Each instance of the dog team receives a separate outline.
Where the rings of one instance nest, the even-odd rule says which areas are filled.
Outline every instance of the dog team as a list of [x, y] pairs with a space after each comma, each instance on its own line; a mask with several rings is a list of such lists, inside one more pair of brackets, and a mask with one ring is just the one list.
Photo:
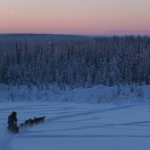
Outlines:
[[19, 126], [20, 128], [27, 127], [29, 124], [29, 126], [33, 126], [33, 124], [39, 124], [40, 122], [43, 123], [45, 118], [45, 116], [41, 117], [38, 118], [34, 117], [34, 119], [31, 119], [31, 118], [25, 121], [25, 123], [21, 123]]

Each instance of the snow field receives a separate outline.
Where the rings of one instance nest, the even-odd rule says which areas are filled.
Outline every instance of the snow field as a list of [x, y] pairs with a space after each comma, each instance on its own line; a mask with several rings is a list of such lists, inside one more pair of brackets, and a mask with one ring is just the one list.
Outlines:
[[[78, 104], [72, 103], [67, 103], [35, 102], [14, 102], [10, 103], [1, 103], [0, 108], [0, 119], [2, 120], [0, 124], [0, 130], [1, 134], [0, 139], [0, 150], [32, 150], [34, 149], [39, 150], [43, 149], [47, 150], [51, 149], [56, 150], [93, 150], [91, 149], [97, 150], [101, 149], [106, 150], [135, 150], [133, 149], [140, 150], [149, 150], [150, 145], [149, 141], [150, 135], [150, 106], [147, 104], [143, 104], [139, 103], [135, 104], [88, 104], [82, 103]], [[23, 129], [20, 129], [20, 133], [15, 135], [8, 133], [6, 129], [7, 123], [7, 117], [13, 110], [17, 111], [18, 123], [19, 124], [30, 118], [38, 117], [46, 115], [45, 123], [41, 123], [32, 127], [28, 127]]]

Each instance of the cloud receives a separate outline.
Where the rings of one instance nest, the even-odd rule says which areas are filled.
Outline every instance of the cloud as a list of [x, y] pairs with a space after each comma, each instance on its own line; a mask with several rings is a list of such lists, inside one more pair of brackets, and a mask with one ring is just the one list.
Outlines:
[[85, 30], [85, 32], [83, 33], [88, 34], [92, 34], [96, 35], [105, 34], [110, 31], [108, 30], [97, 29], [94, 29], [90, 30]]
[[117, 31], [119, 30], [116, 30], [112, 31], [109, 32], [119, 32], [126, 33], [130, 32], [137, 33], [137, 32], [141, 33], [150, 32], [150, 30], [123, 30]]
[[112, 30], [114, 31], [109, 31], [110, 34], [125, 35], [132, 35], [130, 34], [139, 35], [147, 35], [148, 34], [149, 35], [150, 34], [150, 30]]
[[10, 11], [10, 13], [14, 13], [14, 11]]

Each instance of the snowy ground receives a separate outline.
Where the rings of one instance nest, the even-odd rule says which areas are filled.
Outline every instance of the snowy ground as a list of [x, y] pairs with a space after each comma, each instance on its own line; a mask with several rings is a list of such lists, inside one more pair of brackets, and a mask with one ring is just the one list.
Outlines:
[[[107, 150], [149, 150], [150, 144], [150, 105], [145, 103], [134, 103], [115, 104], [111, 103], [105, 104], [72, 103], [66, 103], [58, 102], [60, 103], [44, 102], [1, 102], [0, 105], [0, 150], [50, 150], [100, 150], [98, 149]], [[28, 128], [21, 129], [19, 134], [14, 135], [7, 132], [6, 128], [7, 124], [7, 117], [13, 110], [17, 111], [18, 123], [19, 124], [30, 118], [42, 116], [46, 116], [45, 122]]]

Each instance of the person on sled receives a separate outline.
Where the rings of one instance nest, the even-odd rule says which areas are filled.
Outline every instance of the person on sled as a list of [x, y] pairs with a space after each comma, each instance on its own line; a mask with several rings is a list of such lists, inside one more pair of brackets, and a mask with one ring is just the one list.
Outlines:
[[[16, 116], [17, 114], [14, 110], [10, 116], [9, 114], [8, 121], [8, 127], [7, 127], [9, 131], [14, 132], [18, 133], [17, 132], [19, 131], [19, 127], [16, 125], [17, 121], [17, 117]], [[14, 122], [15, 122], [15, 123], [14, 124]]]

